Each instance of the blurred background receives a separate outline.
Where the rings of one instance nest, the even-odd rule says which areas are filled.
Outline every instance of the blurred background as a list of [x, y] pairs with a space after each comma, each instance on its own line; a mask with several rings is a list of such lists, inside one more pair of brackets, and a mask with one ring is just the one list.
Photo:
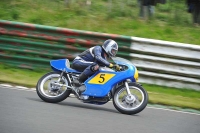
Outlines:
[[[200, 32], [199, 23], [199, 11], [191, 10], [194, 4], [189, 3], [190, 0], [41, 0], [0, 0], [0, 19], [31, 23], [54, 26], [76, 29], [100, 32], [107, 33], [113, 33], [123, 35], [134, 36], [148, 38], [152, 38], [156, 39], [195, 44], [200, 44], [199, 34]], [[194, 22], [194, 12], [198, 12], [195, 15], [198, 20]], [[200, 9], [199, 5], [195, 5]]]
[[[4, 20], [29, 23], [43, 25], [53, 26], [72, 29], [119, 35], [123, 35], [131, 37], [138, 37], [162, 40], [174, 42], [181, 42], [183, 45], [192, 44], [196, 46], [200, 45], [200, 11], [199, 0], [133, 0], [0, 0], [0, 20]], [[17, 40], [17, 37], [10, 35], [2, 35], [4, 26], [0, 24], [0, 61], [11, 61], [7, 59], [12, 59], [11, 64], [17, 63], [21, 65], [9, 66], [8, 64], [0, 63], [0, 83], [7, 83], [15, 85], [21, 85], [34, 88], [39, 78], [51, 69], [42, 69], [42, 67], [37, 67], [35, 62], [32, 61], [32, 59], [38, 62], [43, 62], [46, 66], [49, 65], [49, 58], [53, 57], [65, 57], [68, 53], [73, 52], [67, 49], [68, 48], [74, 49], [70, 44], [62, 41], [54, 42], [27, 38], [20, 36], [21, 40]], [[149, 103], [154, 104], [160, 104], [186, 108], [190, 108], [200, 110], [200, 91], [190, 90], [184, 87], [180, 89], [158, 85], [144, 83], [143, 85], [149, 94]], [[199, 74], [197, 70], [199, 70], [199, 60], [200, 56], [195, 48], [191, 48], [197, 56], [190, 63], [194, 66], [192, 74], [188, 73], [185, 74], [181, 65], [177, 67], [179, 76], [190, 76], [191, 78], [195, 78], [195, 82], [198, 87], [199, 83]], [[158, 58], [154, 54], [155, 58], [143, 60], [144, 62], [157, 61]], [[43, 45], [42, 49], [32, 41], [39, 41]], [[175, 75], [173, 71], [165, 71], [161, 74], [170, 74]], [[23, 63], [31, 63], [32, 68], [34, 65], [37, 69], [33, 69]], [[162, 55], [164, 58], [173, 59], [173, 56], [169, 54], [168, 56]], [[79, 45], [73, 45], [81, 51], [85, 50]], [[143, 68], [139, 68], [139, 75], [141, 71], [149, 69], [147, 66]], [[58, 51], [51, 44], [59, 45]], [[176, 53], [179, 54], [186, 55], [189, 53], [183, 51], [183, 53]], [[7, 26], [10, 31], [14, 30], [14, 28]], [[51, 35], [55, 33], [49, 33], [48, 30], [44, 33]], [[151, 70], [157, 73], [157, 69], [153, 68]], [[130, 42], [126, 42], [127, 46], [132, 44]], [[47, 44], [52, 46], [46, 49]], [[35, 46], [31, 49], [29, 45]], [[16, 28], [20, 28], [20, 26], [14, 26]], [[62, 38], [66, 37], [63, 33]], [[122, 47], [124, 43], [120, 42]], [[21, 69], [22, 67], [29, 69]], [[171, 64], [176, 63], [176, 60]], [[144, 47], [148, 48], [146, 44]], [[138, 53], [137, 49], [134, 50]], [[139, 54], [143, 54], [141, 51]], [[40, 56], [42, 59], [38, 59]], [[178, 60], [181, 60], [181, 56]], [[144, 59], [145, 57], [140, 56]], [[156, 67], [157, 65], [152, 66]]]

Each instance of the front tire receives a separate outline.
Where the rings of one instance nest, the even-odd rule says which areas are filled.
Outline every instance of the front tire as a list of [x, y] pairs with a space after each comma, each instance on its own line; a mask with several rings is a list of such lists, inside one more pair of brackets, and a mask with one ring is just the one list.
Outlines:
[[44, 76], [40, 78], [38, 82], [36, 87], [36, 91], [38, 95], [42, 100], [46, 102], [55, 103], [60, 102], [64, 100], [70, 95], [71, 91], [72, 90], [67, 89], [67, 87], [66, 87], [69, 83], [68, 79], [63, 76], [62, 77], [60, 81], [58, 83], [58, 80], [60, 76], [61, 72], [51, 72], [44, 75]]
[[138, 113], [142, 111], [147, 105], [148, 101], [148, 94], [144, 88], [138, 84], [134, 83], [129, 83], [128, 85], [131, 93], [131, 97], [130, 95], [129, 97], [126, 91], [126, 87], [123, 85], [118, 88], [115, 92], [113, 98], [113, 104], [116, 109], [120, 112], [124, 114], [129, 114], [129, 115]]

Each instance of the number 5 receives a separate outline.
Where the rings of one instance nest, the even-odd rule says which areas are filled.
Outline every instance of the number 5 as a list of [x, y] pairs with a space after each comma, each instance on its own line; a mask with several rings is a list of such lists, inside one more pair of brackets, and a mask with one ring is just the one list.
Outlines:
[[102, 80], [103, 81], [98, 81], [99, 83], [103, 83], [105, 80], [104, 75], [105, 77], [105, 74], [101, 74], [100, 77]]

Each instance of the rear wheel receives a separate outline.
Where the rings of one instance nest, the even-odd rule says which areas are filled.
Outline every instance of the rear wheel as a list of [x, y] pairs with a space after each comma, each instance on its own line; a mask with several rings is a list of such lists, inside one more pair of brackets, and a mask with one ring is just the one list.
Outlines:
[[37, 84], [36, 89], [38, 96], [43, 100], [47, 102], [54, 103], [60, 102], [67, 98], [70, 95], [71, 91], [72, 90], [67, 89], [68, 83], [68, 79], [63, 76], [60, 79], [60, 81], [58, 81], [59, 78], [61, 73], [59, 72], [51, 72], [44, 75], [44, 76], [40, 78]]
[[115, 92], [113, 98], [113, 103], [116, 109], [120, 112], [124, 114], [135, 114], [140, 112], [147, 106], [148, 100], [148, 94], [143, 87], [138, 84], [134, 83], [130, 83], [128, 84], [131, 94], [132, 95], [128, 95], [127, 92], [126, 87], [124, 85], [119, 87]]

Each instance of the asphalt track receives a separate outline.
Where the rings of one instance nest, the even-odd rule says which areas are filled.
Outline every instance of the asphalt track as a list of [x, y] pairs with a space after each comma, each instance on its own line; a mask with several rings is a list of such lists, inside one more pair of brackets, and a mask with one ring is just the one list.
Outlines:
[[190, 113], [168, 110], [159, 109], [148, 107], [140, 113], [135, 115], [125, 115], [120, 113], [116, 110], [111, 102], [104, 105], [96, 106], [98, 105], [85, 104], [81, 102], [74, 98], [68, 98], [64, 101], [60, 103], [56, 104], [46, 103], [41, 100], [33, 90], [24, 90], [22, 89], [18, 90], [15, 88], [0, 87], [0, 133], [200, 133], [200, 114]]

